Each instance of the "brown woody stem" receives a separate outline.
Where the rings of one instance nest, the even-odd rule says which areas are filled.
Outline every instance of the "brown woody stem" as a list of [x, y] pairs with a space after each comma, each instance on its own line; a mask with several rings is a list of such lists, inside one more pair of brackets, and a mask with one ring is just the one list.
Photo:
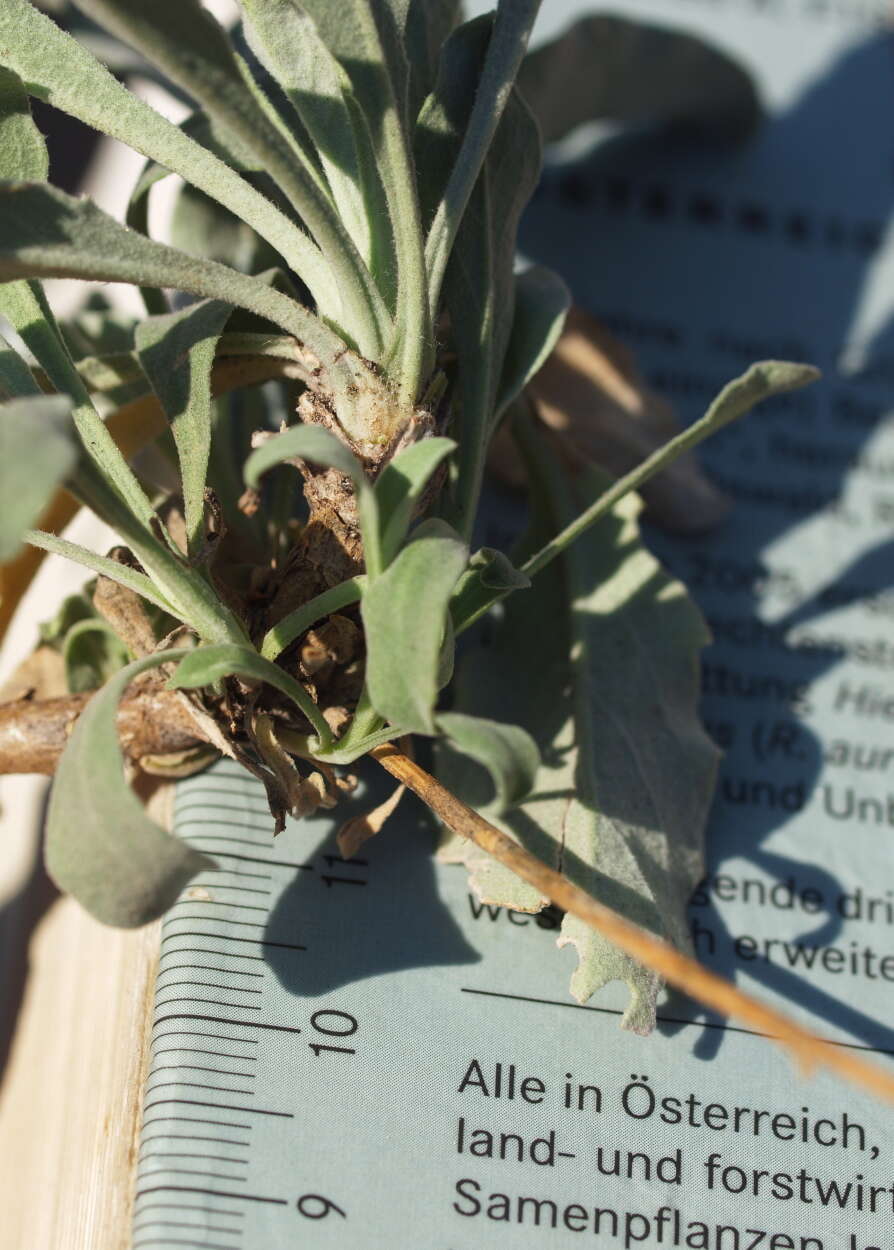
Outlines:
[[548, 867], [445, 789], [441, 784], [391, 744], [372, 749], [371, 755], [393, 776], [412, 789], [453, 832], [467, 838], [541, 892], [563, 910], [577, 917], [644, 965], [660, 974], [666, 981], [720, 1014], [738, 1018], [751, 1028], [790, 1049], [802, 1070], [822, 1066], [894, 1102], [894, 1077], [848, 1050], [813, 1036], [784, 1014], [739, 991], [734, 985], [600, 903], [560, 873]]
[[[53, 773], [76, 720], [89, 700], [91, 694], [80, 694], [52, 699], [18, 700], [0, 705], [0, 773]], [[144, 691], [123, 700], [120, 706], [117, 724], [119, 738], [125, 754], [133, 760], [152, 755], [166, 755], [184, 751], [204, 742], [180, 692], [161, 690]]]

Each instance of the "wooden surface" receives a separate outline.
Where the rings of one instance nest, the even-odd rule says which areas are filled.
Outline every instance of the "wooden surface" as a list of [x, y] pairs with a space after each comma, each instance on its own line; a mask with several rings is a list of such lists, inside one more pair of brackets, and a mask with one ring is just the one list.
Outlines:
[[[48, 782], [37, 777], [0, 777], [0, 1247], [4, 1250], [125, 1250], [129, 1245], [135, 1151], [148, 1032], [148, 1011], [160, 940], [157, 926], [133, 933], [117, 932], [96, 924], [69, 899], [60, 899], [42, 871], [39, 837]], [[0, 657], [0, 681], [35, 646], [38, 622], [52, 616], [61, 598], [83, 584], [83, 570], [51, 556], [22, 603]], [[92, 517], [81, 515], [67, 536], [97, 550], [107, 550], [111, 537]]]
[[148, 1052], [148, 1023], [158, 950], [158, 926], [130, 933], [111, 931], [89, 918], [71, 899], [56, 897], [38, 866], [34, 825], [23, 833], [18, 850], [26, 871], [0, 910], [0, 1027], [5, 1066], [0, 1091], [0, 1203], [3, 1250], [126, 1250], [130, 1243], [130, 1221], [142, 1085]]

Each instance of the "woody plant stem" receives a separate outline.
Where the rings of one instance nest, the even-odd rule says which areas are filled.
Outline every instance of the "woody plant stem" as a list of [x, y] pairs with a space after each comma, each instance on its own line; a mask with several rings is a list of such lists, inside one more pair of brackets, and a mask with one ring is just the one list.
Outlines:
[[562, 874], [547, 866], [444, 788], [440, 783], [390, 743], [369, 752], [384, 769], [418, 795], [451, 831], [469, 840], [534, 887], [558, 907], [578, 918], [626, 953], [705, 1006], [725, 1016], [736, 1017], [757, 1032], [772, 1039], [791, 1052], [800, 1068], [807, 1073], [821, 1066], [894, 1102], [894, 1077], [848, 1050], [813, 1036], [782, 1013], [737, 989], [734, 985], [600, 903]]

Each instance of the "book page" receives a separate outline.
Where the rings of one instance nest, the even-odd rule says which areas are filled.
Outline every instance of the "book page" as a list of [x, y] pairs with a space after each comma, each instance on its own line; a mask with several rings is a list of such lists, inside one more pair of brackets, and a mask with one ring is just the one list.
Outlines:
[[[484, 906], [469, 891], [463, 870], [432, 861], [432, 829], [411, 800], [354, 861], [341, 861], [333, 835], [344, 813], [290, 825], [274, 844], [260, 789], [228, 763], [179, 786], [178, 832], [217, 859], [222, 872], [200, 879], [166, 918], [136, 1204], [135, 1246], [456, 1250], [583, 1246], [757, 1250], [894, 1250], [894, 1146], [889, 1108], [823, 1074], [804, 1080], [774, 1043], [670, 995], [648, 1039], [618, 1029], [628, 991], [616, 983], [581, 1007], [566, 992], [576, 953], [555, 947], [557, 920]], [[699, 601], [716, 639], [704, 656], [704, 719], [725, 754], [708, 834], [708, 871], [689, 912], [700, 959], [827, 1038], [888, 1066], [894, 1053], [894, 734], [894, 548], [894, 428], [892, 424], [894, 257], [887, 228], [894, 189], [894, 49], [882, 5], [863, 0], [660, 0], [626, 5], [625, 13], [698, 31], [740, 57], [756, 76], [770, 115], [744, 148], [711, 148], [641, 130], [576, 141], [551, 160], [521, 235], [524, 254], [564, 273], [578, 301], [634, 348], [646, 376], [690, 422], [725, 383], [759, 357], [812, 361], [824, 370], [821, 384], [770, 402], [705, 445], [701, 461], [735, 506], [719, 530], [695, 540], [648, 529], [649, 544]], [[559, 30], [580, 7], [547, 0], [540, 37]]]

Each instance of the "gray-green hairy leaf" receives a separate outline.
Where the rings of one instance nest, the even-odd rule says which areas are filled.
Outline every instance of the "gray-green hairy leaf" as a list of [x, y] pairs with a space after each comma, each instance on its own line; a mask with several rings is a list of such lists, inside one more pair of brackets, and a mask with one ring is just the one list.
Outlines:
[[66, 396], [34, 396], [14, 400], [0, 406], [0, 497], [4, 501], [0, 513], [0, 561], [7, 561], [19, 550], [25, 532], [40, 516], [61, 482], [69, 475], [77, 461], [78, 451], [70, 418], [71, 402]]
[[8, 399], [38, 396], [42, 393], [29, 367], [19, 354], [10, 345], [4, 337], [0, 334], [0, 399]]
[[204, 495], [211, 445], [211, 405], [210, 378], [217, 342], [231, 310], [230, 304], [209, 299], [174, 313], [147, 319], [136, 326], [134, 341], [139, 360], [172, 426], [179, 458], [189, 554], [200, 553], [204, 541]]
[[23, 541], [32, 546], [60, 556], [104, 576], [133, 591], [165, 612], [177, 616], [176, 610], [165, 598], [146, 575], [106, 557], [98, 555], [79, 545], [49, 533], [28, 529], [22, 535]]
[[308, 347], [326, 368], [338, 407], [350, 403], [351, 412], [356, 411], [358, 392], [375, 403], [384, 390], [338, 336], [309, 311], [261, 281], [214, 262], [200, 260], [126, 229], [90, 202], [72, 197], [46, 184], [0, 182], [0, 280], [22, 277], [68, 277], [169, 287], [239, 305], [282, 326]]
[[248, 486], [256, 487], [264, 473], [277, 465], [297, 458], [335, 469], [351, 478], [355, 485], [360, 486], [365, 482], [362, 466], [356, 456], [333, 434], [321, 426], [300, 423], [267, 440], [252, 452], [245, 464], [244, 475]]
[[367, 684], [373, 708], [398, 730], [435, 734], [434, 708], [438, 691], [439, 666], [451, 593], [466, 564], [469, 550], [457, 534], [442, 521], [428, 520], [418, 527], [413, 537], [381, 575], [369, 585], [360, 604], [367, 642]]
[[77, 693], [98, 689], [117, 672], [125, 666], [130, 658], [128, 651], [107, 622], [99, 618], [77, 621], [65, 636], [62, 653], [65, 666], [67, 687], [70, 692]]
[[12, 70], [0, 67], [0, 172], [2, 176], [36, 180], [43, 180], [48, 177], [49, 161], [45, 143], [32, 119], [27, 94], [20, 79]]
[[457, 447], [454, 441], [446, 438], [436, 437], [420, 441], [407, 448], [386, 465], [376, 481], [375, 492], [382, 532], [381, 542], [383, 563], [387, 565], [393, 559], [405, 538], [415, 513], [419, 507], [433, 473], [444, 460]]
[[499, 381], [493, 416], [495, 422], [539, 370], [553, 350], [560, 336], [571, 301], [570, 291], [560, 277], [553, 271], [541, 266], [532, 266], [516, 276], [513, 319]]
[[87, 50], [57, 27], [54, 22], [34, 8], [28, 0], [4, 0], [0, 10], [0, 45], [5, 63], [28, 84], [28, 91], [171, 169], [218, 200], [254, 227], [300, 274], [324, 304], [332, 293], [332, 278], [317, 247], [288, 217], [218, 158], [121, 85]]
[[470, 557], [468, 568], [458, 583], [451, 599], [451, 614], [457, 634], [467, 628], [494, 604], [515, 590], [525, 590], [531, 586], [530, 578], [514, 566], [504, 553], [494, 548], [482, 548]]
[[[529, 799], [496, 822], [545, 862], [558, 866], [577, 884], [631, 920], [686, 949], [689, 943], [684, 909], [702, 870], [702, 836], [713, 788], [717, 753], [697, 719], [698, 654], [709, 638], [704, 623], [682, 586], [668, 577], [640, 541], [637, 524], [638, 500], [627, 496], [565, 555], [565, 581], [557, 564], [544, 571], [521, 601], [510, 599], [495, 637], [465, 658], [458, 677], [457, 708], [476, 715], [496, 715], [525, 726], [536, 739], [544, 757]], [[640, 1033], [653, 1026], [659, 979], [580, 923], [566, 916], [559, 943], [575, 945], [579, 961], [570, 986], [575, 997], [583, 1002], [610, 980], [626, 981], [632, 995], [622, 1023]], [[504, 869], [454, 838], [444, 849], [444, 857], [466, 863], [476, 892], [487, 902], [534, 912], [546, 901]], [[473, 805], [488, 798], [480, 776], [448, 755], [443, 760], [443, 780]], [[562, 514], [571, 485], [553, 487], [553, 509]], [[601, 477], [586, 484], [593, 494], [605, 485]]]
[[299, 683], [282, 669], [257, 653], [252, 647], [235, 644], [219, 644], [200, 648], [188, 653], [177, 669], [170, 682], [171, 688], [198, 688], [212, 685], [226, 677], [235, 675], [271, 685], [293, 700], [317, 731], [322, 745], [327, 746], [331, 740], [330, 730], [308, 694]]
[[95, 918], [106, 924], [129, 928], [143, 925], [165, 913], [191, 878], [201, 871], [215, 866], [215, 862], [168, 834], [150, 819], [124, 779], [124, 765], [115, 727], [119, 701], [129, 683], [147, 669], [181, 658], [183, 651], [168, 651], [139, 660], [122, 670], [95, 696], [78, 719], [58, 766], [50, 800], [47, 822], [46, 860], [49, 874], [60, 888], [74, 895]]
[[456, 751], [473, 759], [485, 767], [490, 774], [495, 787], [495, 811], [500, 814], [526, 797], [533, 788], [540, 763], [540, 754], [536, 743], [528, 732], [519, 727], [458, 712], [444, 712], [437, 716], [437, 727]]

